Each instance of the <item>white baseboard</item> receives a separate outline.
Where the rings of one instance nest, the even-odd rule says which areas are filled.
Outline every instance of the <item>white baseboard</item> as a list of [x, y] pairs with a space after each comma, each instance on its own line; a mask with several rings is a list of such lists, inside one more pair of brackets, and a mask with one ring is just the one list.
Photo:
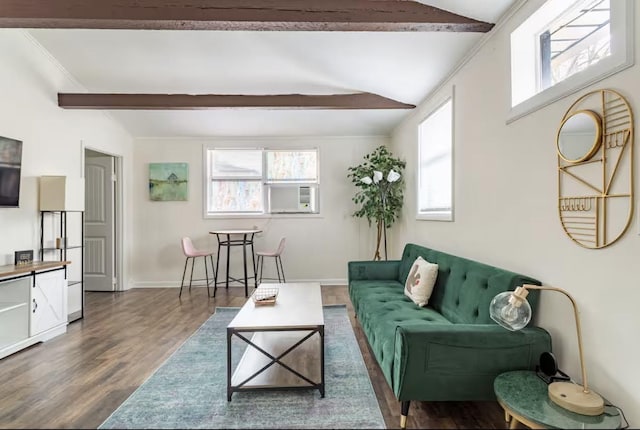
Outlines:
[[[130, 283], [130, 288], [180, 288], [180, 281], [136, 281]], [[347, 285], [347, 279], [295, 279], [287, 281], [293, 283], [318, 282], [324, 286], [343, 286]], [[207, 286], [202, 282], [193, 282], [192, 287], [203, 288]], [[233, 287], [244, 288], [244, 285], [233, 283], [228, 286]], [[272, 280], [265, 280], [265, 282], [275, 282]], [[248, 286], [252, 286], [251, 281]]]

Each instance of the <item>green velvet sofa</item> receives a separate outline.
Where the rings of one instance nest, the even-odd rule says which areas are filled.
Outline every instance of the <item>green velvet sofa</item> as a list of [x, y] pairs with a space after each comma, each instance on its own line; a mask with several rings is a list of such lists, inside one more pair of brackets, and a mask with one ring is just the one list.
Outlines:
[[[534, 369], [542, 352], [551, 350], [551, 338], [547, 331], [531, 325], [523, 330], [512, 332], [501, 327], [491, 320], [488, 307], [495, 294], [526, 284], [541, 285], [535, 279], [492, 266], [414, 244], [406, 244], [401, 260], [387, 261], [352, 261], [348, 263], [348, 290], [358, 320], [366, 336], [371, 349], [387, 381], [401, 404], [401, 427], [405, 429], [410, 401], [439, 401], [494, 400], [493, 381], [500, 373], [511, 370]], [[404, 295], [404, 284], [412, 264], [418, 256], [439, 265], [437, 278], [428, 306], [420, 307]], [[538, 300], [537, 291], [530, 291], [528, 298], [534, 311]]]

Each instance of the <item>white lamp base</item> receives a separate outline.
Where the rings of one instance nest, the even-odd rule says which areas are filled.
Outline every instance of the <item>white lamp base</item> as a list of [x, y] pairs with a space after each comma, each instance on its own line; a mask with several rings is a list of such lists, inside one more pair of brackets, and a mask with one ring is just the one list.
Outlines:
[[583, 386], [570, 382], [553, 382], [548, 387], [548, 393], [551, 400], [558, 405], [566, 409], [579, 414], [593, 416], [602, 414], [604, 410], [604, 402], [601, 396], [592, 391], [585, 393]]

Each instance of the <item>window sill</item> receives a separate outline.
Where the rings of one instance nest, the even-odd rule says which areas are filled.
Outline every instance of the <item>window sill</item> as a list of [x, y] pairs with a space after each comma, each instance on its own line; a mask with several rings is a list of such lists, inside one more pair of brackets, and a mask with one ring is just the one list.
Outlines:
[[449, 212], [434, 212], [432, 213], [420, 213], [416, 215], [416, 221], [442, 221], [453, 222], [453, 213]]
[[276, 214], [226, 214], [214, 215], [208, 214], [203, 217], [205, 219], [241, 219], [245, 220], [250, 219], [322, 219], [325, 217], [319, 213], [281, 213]]
[[592, 70], [585, 70], [583, 75], [578, 74], [574, 77], [571, 77], [535, 95], [515, 106], [511, 108], [506, 120], [507, 125], [563, 98], [579, 91], [600, 81], [625, 69], [634, 65], [634, 60], [632, 58], [617, 65], [599, 73]]

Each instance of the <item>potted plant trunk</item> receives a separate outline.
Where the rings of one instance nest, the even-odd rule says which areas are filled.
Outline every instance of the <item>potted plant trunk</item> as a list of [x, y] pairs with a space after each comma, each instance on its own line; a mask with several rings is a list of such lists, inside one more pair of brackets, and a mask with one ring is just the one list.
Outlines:
[[373, 152], [365, 156], [363, 163], [357, 166], [348, 168], [349, 172], [347, 176], [358, 189], [352, 200], [359, 208], [353, 213], [353, 217], [366, 218], [370, 226], [375, 222], [377, 228], [375, 253], [373, 259], [381, 260], [380, 246], [384, 244], [384, 258], [387, 259], [386, 229], [391, 227], [400, 215], [403, 203], [403, 191], [404, 187], [403, 172], [407, 163], [395, 157], [384, 145], [379, 147]]

